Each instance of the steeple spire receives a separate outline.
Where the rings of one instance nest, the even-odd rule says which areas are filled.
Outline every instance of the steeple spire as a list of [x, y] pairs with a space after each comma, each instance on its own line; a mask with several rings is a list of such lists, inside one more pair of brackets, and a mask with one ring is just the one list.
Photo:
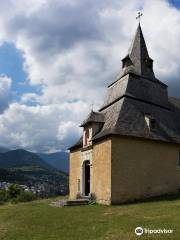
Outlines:
[[135, 36], [131, 45], [129, 49], [128, 53], [124, 59], [122, 59], [123, 65], [123, 75], [129, 72], [135, 73], [135, 74], [143, 76], [148, 78], [155, 79], [154, 73], [153, 70], [153, 61], [149, 56], [148, 52], [144, 38], [141, 27], [140, 23], [139, 22], [138, 27]]

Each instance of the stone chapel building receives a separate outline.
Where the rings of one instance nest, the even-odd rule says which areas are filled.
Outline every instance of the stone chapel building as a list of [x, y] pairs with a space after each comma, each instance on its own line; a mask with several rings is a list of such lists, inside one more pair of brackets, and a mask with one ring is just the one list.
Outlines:
[[153, 69], [153, 60], [150, 58], [143, 35], [140, 24], [139, 24], [133, 41], [128, 53], [122, 60], [122, 71], [115, 81], [108, 86], [107, 91], [107, 95], [103, 105], [98, 112], [91, 111], [88, 116], [81, 125], [83, 129], [83, 135], [77, 143], [70, 148], [70, 200], [81, 196], [94, 196], [97, 202], [104, 204], [112, 204], [131, 201], [166, 194], [177, 193], [180, 188], [180, 99], [172, 97], [168, 97], [168, 86], [156, 78]]

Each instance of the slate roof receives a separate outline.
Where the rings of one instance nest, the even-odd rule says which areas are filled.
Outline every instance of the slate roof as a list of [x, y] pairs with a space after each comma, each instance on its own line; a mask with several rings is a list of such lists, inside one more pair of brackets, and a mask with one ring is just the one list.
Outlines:
[[141, 99], [142, 101], [146, 101], [153, 104], [168, 108], [169, 107], [168, 98], [167, 86], [165, 85], [159, 84], [159, 82], [156, 82], [148, 79], [141, 76], [135, 75], [131, 73], [128, 73], [120, 79], [110, 86], [109, 86], [107, 90], [107, 94], [103, 105], [100, 111], [107, 107], [119, 98], [120, 98], [126, 95], [133, 97], [137, 99]]
[[97, 112], [94, 112], [93, 109], [90, 113], [80, 126], [81, 127], [83, 127], [90, 123], [94, 122], [99, 123], [104, 123], [104, 117], [101, 113]]
[[[104, 103], [97, 115], [99, 119], [103, 119], [104, 123], [100, 131], [94, 136], [92, 140], [95, 141], [103, 137], [110, 135], [114, 135], [129, 136], [174, 143], [180, 143], [180, 99], [172, 97], [168, 97], [167, 85], [157, 80], [154, 74], [153, 69], [149, 69], [149, 63], [147, 64], [146, 59], [152, 60], [149, 56], [140, 25], [139, 25], [137, 29], [135, 37], [128, 53], [124, 60], [125, 62], [120, 75], [118, 79], [110, 85], [108, 86], [107, 93]], [[153, 128], [150, 128], [147, 124], [145, 116], [149, 116], [150, 119], [154, 119], [155, 123]], [[90, 114], [88, 118], [83, 122], [82, 126], [88, 123], [96, 115]], [[71, 148], [82, 146], [82, 139]]]
[[[125, 58], [129, 57], [132, 64], [131, 64], [126, 68], [123, 69], [120, 75], [120, 77], [128, 72], [134, 73], [148, 78], [153, 79], [155, 80], [155, 76], [152, 68], [152, 70], [151, 70], [147, 68], [147, 62], [152, 63], [153, 65], [153, 60], [150, 58], [146, 45], [142, 31], [140, 24], [139, 24], [134, 38], [131, 45]], [[123, 58], [122, 61], [124, 60]]]
[[[104, 117], [105, 121], [104, 125], [102, 129], [99, 133], [94, 136], [93, 140], [95, 141], [101, 138], [105, 137], [109, 135], [117, 135], [137, 137], [174, 143], [180, 143], [180, 99], [172, 97], [169, 98], [170, 110], [162, 108], [130, 98], [124, 97], [104, 110], [102, 113]], [[149, 114], [155, 121], [155, 128], [150, 130], [147, 125], [145, 119], [145, 115]], [[72, 149], [78, 147], [82, 147], [82, 136], [75, 145], [72, 146]]]
[[83, 136], [81, 136], [78, 141], [69, 148], [69, 150], [71, 150], [82, 147], [83, 143]]
[[[164, 108], [135, 99], [128, 97], [124, 97], [104, 110], [103, 113], [106, 117], [106, 121], [104, 125], [102, 130], [94, 138], [94, 140], [104, 136], [104, 135], [110, 134], [139, 137], [155, 140], [157, 140], [175, 143], [180, 143], [180, 99], [173, 98], [169, 98], [169, 109]], [[145, 120], [145, 115], [148, 115], [155, 120], [155, 127], [150, 130]], [[109, 117], [113, 111], [113, 118], [109, 118]]]

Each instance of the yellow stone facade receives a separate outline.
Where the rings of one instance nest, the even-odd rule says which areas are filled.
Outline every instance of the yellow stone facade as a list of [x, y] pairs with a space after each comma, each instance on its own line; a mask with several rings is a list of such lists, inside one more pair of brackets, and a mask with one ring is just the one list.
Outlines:
[[81, 164], [81, 151], [79, 150], [77, 150], [70, 153], [70, 164], [69, 185], [70, 195], [70, 199], [74, 199], [76, 198], [79, 191], [78, 190], [78, 179], [80, 178]]
[[179, 151], [179, 146], [175, 144], [172, 144], [155, 141], [139, 139], [137, 138], [114, 137], [112, 140], [112, 196], [111, 194], [112, 203], [117, 203], [122, 202], [133, 201], [137, 199], [141, 199], [165, 194], [177, 193], [178, 189], [180, 189], [180, 168], [177, 163], [178, 163]]
[[98, 202], [106, 204], [110, 204], [111, 200], [111, 176], [111, 162], [111, 141], [110, 139], [101, 142], [93, 146], [92, 150], [83, 151], [79, 150], [73, 151], [70, 154], [70, 179], [69, 183], [70, 193], [70, 199], [76, 198], [79, 194], [83, 195], [83, 174], [82, 169], [83, 165], [83, 161], [90, 160], [91, 165], [90, 172], [90, 182], [91, 180], [90, 187], [91, 191], [90, 192], [94, 194]]
[[103, 141], [95, 145], [94, 144], [93, 151], [92, 172], [93, 177], [92, 178], [93, 185], [92, 192], [95, 195], [96, 199], [99, 203], [106, 204], [110, 204], [111, 202], [111, 158], [112, 154], [111, 149], [112, 149], [111, 145], [112, 141], [109, 139], [104, 141]]
[[72, 199], [83, 193], [83, 178], [82, 171], [83, 161], [89, 157], [91, 166], [90, 169], [90, 192], [95, 196], [98, 203], [107, 204], [113, 204], [132, 201], [165, 194], [177, 193], [180, 188], [180, 166], [177, 164], [179, 156], [180, 145], [142, 139], [140, 138], [124, 137], [118, 136], [120, 137], [114, 137], [108, 138], [92, 145], [92, 149], [87, 152], [80, 149], [74, 150], [70, 153], [70, 198]]

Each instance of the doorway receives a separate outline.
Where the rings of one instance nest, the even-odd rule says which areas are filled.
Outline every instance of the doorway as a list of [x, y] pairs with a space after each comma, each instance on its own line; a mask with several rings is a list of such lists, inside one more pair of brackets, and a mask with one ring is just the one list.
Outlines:
[[89, 196], [90, 190], [90, 161], [88, 160], [84, 162], [84, 192], [85, 196]]

